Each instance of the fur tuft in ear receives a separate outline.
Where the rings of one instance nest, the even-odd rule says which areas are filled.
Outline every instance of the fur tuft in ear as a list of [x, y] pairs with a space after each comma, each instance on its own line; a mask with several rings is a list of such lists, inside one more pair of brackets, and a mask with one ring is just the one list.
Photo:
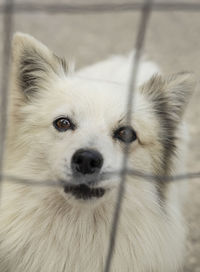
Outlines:
[[65, 61], [61, 59], [52, 53], [47, 47], [37, 40], [29, 35], [21, 33], [16, 33], [14, 36], [12, 45], [13, 67], [14, 74], [16, 82], [19, 88], [28, 98], [35, 93], [36, 93], [45, 86], [48, 81], [56, 76], [61, 76], [65, 74], [67, 69]]

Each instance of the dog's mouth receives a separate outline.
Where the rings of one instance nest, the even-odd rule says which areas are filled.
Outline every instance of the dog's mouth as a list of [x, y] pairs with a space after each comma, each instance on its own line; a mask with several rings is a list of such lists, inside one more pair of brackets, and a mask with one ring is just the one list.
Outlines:
[[88, 186], [84, 184], [79, 184], [81, 185], [65, 185], [64, 188], [64, 192], [66, 193], [70, 193], [77, 199], [83, 199], [85, 200], [90, 199], [95, 197], [96, 198], [101, 198], [105, 193], [105, 189], [101, 188], [93, 188]]

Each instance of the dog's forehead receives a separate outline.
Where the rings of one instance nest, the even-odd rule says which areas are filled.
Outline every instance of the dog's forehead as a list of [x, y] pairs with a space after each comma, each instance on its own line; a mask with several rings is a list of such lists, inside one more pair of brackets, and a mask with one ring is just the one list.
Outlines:
[[[113, 120], [113, 117], [118, 118], [121, 116], [126, 114], [127, 110], [127, 106], [129, 102], [129, 94], [128, 85], [122, 84], [115, 82], [111, 82], [85, 79], [69, 78], [61, 82], [57, 88], [57, 95], [54, 101], [58, 104], [58, 111], [61, 115], [64, 109], [72, 111], [82, 116], [86, 116], [87, 115], [91, 117], [97, 115], [99, 116], [103, 115], [109, 118], [109, 115]], [[142, 98], [137, 91], [136, 93], [135, 91], [133, 105], [134, 111], [136, 111], [144, 102]]]

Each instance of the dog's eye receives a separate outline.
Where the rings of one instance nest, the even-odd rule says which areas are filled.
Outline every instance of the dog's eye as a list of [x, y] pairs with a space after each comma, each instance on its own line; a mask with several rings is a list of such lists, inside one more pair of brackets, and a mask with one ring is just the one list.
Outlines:
[[62, 117], [57, 119], [53, 122], [54, 127], [59, 131], [62, 132], [68, 131], [66, 130], [72, 129], [72, 131], [75, 127], [73, 123], [67, 118]]
[[118, 129], [114, 132], [114, 138], [118, 139], [123, 142], [128, 143], [130, 143], [136, 140], [137, 138], [136, 132], [131, 128], [133, 127], [127, 126], [126, 127], [122, 127]]

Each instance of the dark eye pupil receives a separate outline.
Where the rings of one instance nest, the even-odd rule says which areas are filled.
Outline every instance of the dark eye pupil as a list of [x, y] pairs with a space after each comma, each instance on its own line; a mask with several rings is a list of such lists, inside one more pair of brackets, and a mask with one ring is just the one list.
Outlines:
[[60, 118], [56, 120], [55, 120], [53, 124], [55, 128], [59, 131], [63, 132], [68, 130], [69, 129], [73, 129], [73, 125], [69, 119], [65, 118]]
[[126, 127], [122, 127], [116, 130], [114, 134], [114, 138], [116, 138], [126, 143], [130, 143], [136, 140], [137, 138], [136, 132], [130, 127], [128, 126]]
[[65, 128], [70, 126], [70, 122], [68, 120], [64, 119], [60, 119], [57, 123], [58, 126], [64, 128]]

